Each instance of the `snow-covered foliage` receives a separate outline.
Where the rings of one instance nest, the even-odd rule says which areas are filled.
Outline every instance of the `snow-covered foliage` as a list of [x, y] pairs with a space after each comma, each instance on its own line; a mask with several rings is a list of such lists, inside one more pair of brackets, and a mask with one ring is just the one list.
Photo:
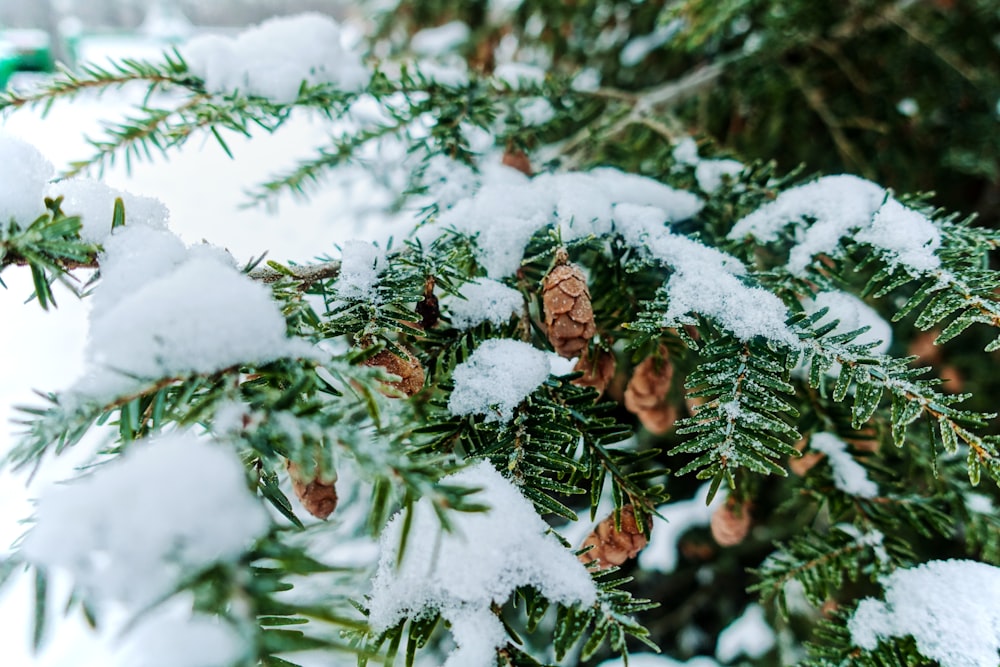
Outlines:
[[526, 343], [508, 339], [487, 340], [479, 346], [468, 360], [456, 367], [453, 375], [455, 386], [448, 403], [449, 410], [456, 415], [485, 415], [488, 421], [510, 421], [517, 406], [545, 381], [551, 371], [550, 360], [546, 354]]

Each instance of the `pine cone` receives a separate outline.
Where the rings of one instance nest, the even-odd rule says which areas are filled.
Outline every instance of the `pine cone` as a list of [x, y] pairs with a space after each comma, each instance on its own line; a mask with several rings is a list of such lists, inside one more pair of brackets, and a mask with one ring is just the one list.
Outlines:
[[508, 148], [504, 153], [502, 159], [502, 164], [517, 170], [529, 177], [532, 176], [533, 172], [530, 160], [526, 153], [519, 149], [514, 149]]
[[748, 503], [740, 504], [729, 498], [725, 504], [717, 509], [711, 516], [710, 525], [712, 535], [718, 545], [725, 547], [733, 546], [742, 542], [748, 533], [752, 522]]
[[310, 478], [304, 474], [299, 466], [289, 460], [287, 464], [287, 468], [294, 492], [308, 512], [315, 517], [325, 520], [336, 509], [338, 498], [334, 484], [336, 480], [335, 474], [331, 479], [327, 480], [318, 477]]
[[595, 388], [601, 396], [604, 392], [615, 375], [616, 367], [616, 362], [614, 354], [603, 350], [598, 350], [595, 361], [591, 361], [586, 353], [582, 355], [574, 367], [574, 371], [584, 372], [583, 376], [573, 381], [575, 385]]
[[568, 262], [568, 256], [564, 250], [560, 250], [556, 257], [556, 264], [543, 280], [543, 302], [545, 318], [549, 339], [558, 354], [565, 358], [571, 358], [581, 354], [596, 331], [590, 295], [583, 272], [576, 266]]
[[636, 366], [624, 394], [624, 402], [626, 409], [638, 416], [644, 427], [654, 434], [663, 434], [672, 427], [677, 418], [677, 408], [665, 401], [672, 381], [673, 369], [668, 357], [667, 349], [661, 346], [657, 354], [648, 357]]
[[599, 569], [621, 565], [631, 558], [635, 558], [648, 542], [648, 527], [644, 534], [639, 529], [632, 504], [621, 507], [620, 522], [620, 530], [615, 528], [614, 512], [600, 522], [584, 541], [582, 547], [593, 546], [593, 548], [579, 556], [580, 562], [587, 563], [597, 560]]
[[399, 356], [385, 349], [365, 361], [366, 366], [384, 368], [387, 372], [400, 377], [399, 381], [385, 383], [409, 396], [412, 396], [423, 388], [425, 377], [424, 370], [416, 358], [404, 350], [405, 358]]

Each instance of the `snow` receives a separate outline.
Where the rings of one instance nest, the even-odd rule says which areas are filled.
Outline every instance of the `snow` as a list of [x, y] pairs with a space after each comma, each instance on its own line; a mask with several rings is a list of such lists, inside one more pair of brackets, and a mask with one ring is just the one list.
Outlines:
[[716, 658], [723, 663], [730, 663], [742, 655], [755, 659], [762, 657], [773, 648], [776, 642], [775, 634], [765, 617], [763, 608], [759, 605], [754, 603], [747, 606], [743, 614], [735, 620], [720, 633], [716, 649]]
[[867, 331], [857, 336], [851, 343], [860, 345], [875, 343], [871, 350], [874, 354], [886, 354], [892, 342], [892, 327], [871, 307], [859, 298], [849, 293], [840, 291], [825, 291], [817, 294], [814, 298], [803, 301], [804, 312], [811, 315], [824, 308], [829, 310], [814, 326], [821, 326], [836, 319], [838, 324], [828, 335], [833, 336], [857, 330], [863, 327], [869, 327]]
[[443, 301], [454, 327], [461, 330], [466, 330], [487, 321], [498, 327], [506, 323], [513, 317], [519, 315], [524, 307], [524, 297], [520, 292], [501, 283], [487, 278], [478, 278], [462, 285], [458, 292], [464, 299], [447, 297]]
[[453, 21], [436, 27], [422, 29], [413, 35], [410, 42], [410, 48], [415, 54], [423, 56], [438, 56], [456, 50], [468, 41], [470, 34], [469, 26], [461, 21]]
[[886, 190], [867, 180], [851, 175], [821, 177], [812, 182], [786, 190], [774, 200], [746, 216], [735, 224], [728, 237], [736, 241], [749, 235], [764, 243], [775, 242], [786, 227], [792, 227], [795, 244], [791, 249], [787, 269], [797, 275], [804, 275], [813, 258], [819, 254], [840, 255], [839, 245], [842, 238], [850, 237], [879, 249], [883, 257], [893, 266], [901, 266], [915, 273], [931, 271], [939, 267], [941, 260], [934, 254], [941, 243], [940, 232], [926, 216], [904, 206], [890, 197]]
[[690, 193], [674, 189], [647, 177], [625, 173], [613, 168], [599, 168], [591, 171], [540, 175], [531, 180], [508, 169], [483, 173], [488, 179], [472, 197], [460, 201], [440, 215], [436, 228], [451, 228], [476, 239], [475, 254], [490, 278], [497, 279], [511, 275], [519, 268], [526, 247], [533, 234], [549, 225], [558, 225], [561, 238], [566, 241], [609, 234], [617, 223], [616, 212], [621, 206], [638, 205], [655, 209], [660, 228], [667, 222], [684, 220], [696, 214], [702, 207], [702, 201]]
[[527, 343], [509, 339], [492, 339], [483, 342], [467, 360], [456, 367], [453, 376], [455, 387], [447, 405], [453, 415], [485, 415], [487, 422], [499, 421], [508, 422], [512, 419], [514, 409], [547, 379], [551, 371], [548, 355]]
[[599, 663], [598, 667], [719, 667], [718, 663], [710, 658], [703, 656], [694, 657], [684, 662], [665, 656], [647, 653], [629, 654], [627, 666], [623, 658], [616, 658]]
[[158, 229], [166, 228], [169, 212], [160, 200], [149, 197], [138, 196], [112, 188], [97, 180], [86, 178], [74, 178], [59, 181], [48, 185], [46, 196], [51, 197], [62, 196], [64, 199], [61, 208], [66, 215], [76, 215], [81, 217], [82, 228], [79, 236], [88, 243], [102, 244], [111, 233], [115, 198], [121, 198], [124, 206], [126, 226], [140, 225]]
[[47, 491], [38, 504], [36, 524], [23, 541], [22, 556], [40, 566], [70, 571], [77, 585], [89, 596], [117, 600], [137, 610], [168, 594], [182, 581], [215, 564], [237, 560], [256, 538], [268, 531], [269, 521], [262, 505], [247, 489], [245, 470], [237, 455], [223, 447], [188, 435], [175, 435], [133, 443], [123, 457], [98, 468], [90, 475]]
[[779, 298], [769, 291], [744, 284], [739, 277], [747, 272], [739, 259], [683, 236], [674, 234], [664, 226], [660, 212], [651, 207], [618, 204], [615, 208], [615, 223], [626, 242], [671, 268], [675, 271], [664, 287], [669, 305], [663, 317], [664, 326], [691, 323], [690, 313], [698, 313], [714, 319], [742, 341], [761, 336], [795, 347], [799, 340], [784, 323], [788, 316], [787, 308]]
[[619, 61], [623, 67], [633, 67], [639, 64], [652, 52], [670, 41], [684, 26], [685, 22], [680, 19], [674, 19], [666, 23], [657, 26], [652, 33], [632, 38], [625, 44], [619, 55]]
[[438, 62], [430, 60], [421, 61], [415, 65], [417, 71], [428, 83], [432, 83], [447, 87], [463, 87], [468, 85], [470, 80], [467, 64], [462, 59], [444, 59]]
[[921, 654], [938, 662], [943, 667], [978, 667], [997, 664], [1000, 647], [1000, 609], [995, 602], [1000, 596], [1000, 568], [980, 562], [953, 559], [930, 561], [912, 568], [899, 569], [879, 579], [885, 591], [885, 601], [868, 598], [863, 599], [848, 622], [853, 642], [865, 650], [875, 650], [879, 641], [897, 637], [912, 636]]
[[668, 503], [660, 506], [656, 509], [666, 522], [657, 522], [650, 534], [649, 544], [639, 555], [639, 563], [642, 569], [658, 571], [667, 574], [674, 572], [678, 564], [678, 543], [685, 533], [694, 528], [709, 526], [713, 512], [724, 504], [727, 495], [721, 489], [713, 499], [711, 504], [707, 504], [708, 493], [711, 484], [703, 484], [692, 499]]
[[827, 432], [820, 432], [812, 435], [809, 444], [810, 448], [826, 455], [830, 463], [836, 488], [850, 495], [863, 498], [873, 498], [878, 496], [879, 492], [877, 484], [868, 478], [865, 468], [855, 460], [847, 450], [847, 444], [835, 435]]
[[285, 320], [267, 288], [254, 282], [236, 269], [208, 256], [190, 258], [164, 275], [152, 278], [114, 302], [99, 302], [93, 311], [86, 354], [90, 369], [76, 384], [74, 391], [86, 397], [107, 400], [131, 391], [139, 382], [194, 373], [210, 373], [248, 362], [266, 362], [285, 356], [298, 356], [310, 353], [307, 346], [287, 338]]
[[339, 296], [349, 299], [360, 299], [376, 302], [380, 299], [377, 290], [380, 272], [384, 269], [386, 260], [384, 252], [378, 248], [375, 244], [358, 240], [352, 240], [342, 244], [341, 268], [336, 283], [336, 289]]
[[546, 124], [555, 117], [555, 111], [550, 102], [545, 97], [535, 97], [521, 100], [517, 102], [516, 108], [525, 126], [538, 126]]
[[537, 66], [523, 63], [507, 62], [498, 65], [494, 71], [494, 78], [514, 90], [520, 90], [526, 88], [538, 87], [544, 84], [546, 74], [545, 70]]
[[180, 51], [192, 73], [204, 79], [207, 90], [224, 95], [237, 91], [265, 97], [279, 104], [291, 104], [296, 100], [302, 82], [312, 85], [329, 84], [345, 92], [358, 92], [368, 84], [371, 74], [361, 61], [360, 54], [345, 48], [342, 27], [328, 16], [316, 13], [307, 13], [294, 16], [273, 18], [243, 32], [235, 38], [212, 35], [195, 37], [183, 45]]
[[54, 175], [54, 167], [34, 146], [20, 139], [5, 134], [0, 136], [0, 224], [4, 225], [11, 220], [15, 221], [23, 228], [28, 227], [34, 220], [45, 212], [44, 201], [45, 190], [48, 182]]
[[701, 190], [710, 194], [719, 190], [723, 185], [726, 177], [735, 178], [744, 168], [743, 163], [732, 159], [711, 159], [699, 161], [695, 168], [695, 177]]
[[127, 634], [123, 646], [117, 653], [115, 662], [122, 667], [202, 667], [231, 665], [247, 658], [248, 643], [232, 625], [216, 617], [191, 612], [191, 600], [184, 599], [190, 596], [181, 596], [147, 616], [135, 629]]
[[415, 503], [403, 561], [397, 565], [398, 550], [406, 517], [399, 513], [389, 522], [380, 540], [381, 553], [369, 603], [371, 627], [380, 633], [406, 618], [437, 610], [450, 623], [457, 646], [445, 663], [446, 667], [492, 667], [495, 663], [495, 650], [508, 639], [499, 619], [491, 611], [492, 603], [504, 604], [518, 587], [533, 587], [548, 599], [557, 603], [592, 605], [597, 593], [588, 571], [550, 532], [549, 528], [515, 486], [484, 461], [443, 479], [443, 483], [482, 489], [476, 498], [492, 508], [486, 512], [450, 514], [453, 530], [444, 532], [429, 498]]
[[93, 310], [93, 316], [97, 316], [116, 305], [124, 298], [157, 278], [170, 272], [187, 259], [189, 253], [183, 242], [174, 234], [164, 229], [128, 225], [109, 234], [102, 241], [104, 250], [97, 256], [103, 280], [90, 299]]

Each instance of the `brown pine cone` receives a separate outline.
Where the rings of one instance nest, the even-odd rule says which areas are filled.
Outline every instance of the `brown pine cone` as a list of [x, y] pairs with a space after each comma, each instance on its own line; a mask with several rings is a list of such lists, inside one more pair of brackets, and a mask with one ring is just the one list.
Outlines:
[[522, 150], [508, 148], [504, 153], [502, 157], [502, 164], [517, 170], [528, 176], [532, 176], [533, 172], [530, 160], [526, 153]]
[[677, 408], [669, 404], [666, 399], [672, 381], [673, 369], [668, 357], [667, 349], [661, 346], [657, 355], [651, 355], [636, 366], [624, 394], [624, 402], [626, 409], [638, 416], [643, 425], [652, 433], [663, 434], [672, 427], [677, 418]]
[[593, 387], [602, 395], [615, 375], [616, 367], [616, 362], [614, 354], [603, 350], [598, 350], [596, 354], [596, 362], [591, 360], [585, 352], [574, 367], [574, 371], [584, 372], [583, 376], [574, 380], [573, 384], [580, 386]]
[[387, 372], [400, 377], [399, 381], [385, 383], [389, 386], [399, 390], [408, 396], [412, 396], [423, 388], [425, 377], [424, 370], [416, 358], [404, 350], [405, 358], [399, 356], [385, 349], [365, 361], [366, 366], [384, 368]]
[[568, 261], [568, 256], [565, 250], [558, 250], [556, 257], [556, 264], [543, 280], [543, 302], [546, 325], [549, 339], [558, 354], [566, 359], [582, 354], [596, 330], [590, 295], [583, 272], [579, 268]]
[[336, 509], [338, 498], [335, 487], [336, 475], [328, 479], [317, 477], [310, 478], [304, 474], [300, 467], [289, 460], [287, 464], [287, 468], [295, 494], [309, 513], [315, 517], [325, 520]]
[[599, 569], [621, 565], [638, 554], [648, 543], [649, 527], [644, 533], [639, 530], [632, 504], [621, 507], [620, 522], [620, 530], [615, 528], [614, 512], [600, 522], [584, 541], [581, 547], [594, 546], [590, 550], [580, 555], [579, 559], [585, 564], [597, 560]]
[[752, 521], [748, 503], [740, 504], [730, 498], [724, 505], [715, 510], [710, 519], [710, 526], [712, 535], [718, 545], [725, 547], [737, 545], [744, 540], [750, 529]]

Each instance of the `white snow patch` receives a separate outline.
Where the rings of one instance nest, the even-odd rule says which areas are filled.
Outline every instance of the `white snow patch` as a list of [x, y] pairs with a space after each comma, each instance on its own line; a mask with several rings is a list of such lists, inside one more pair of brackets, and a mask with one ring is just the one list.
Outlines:
[[487, 278], [478, 278], [463, 285], [458, 292], [464, 299], [449, 297], [443, 300], [455, 328], [465, 330], [488, 321], [495, 326], [500, 326], [508, 322], [511, 317], [519, 315], [524, 306], [524, 298], [520, 292], [501, 283]]
[[39, 501], [36, 524], [23, 541], [22, 554], [28, 560], [42, 566], [67, 570], [87, 594], [117, 600], [138, 609], [167, 594], [185, 579], [214, 564], [236, 560], [270, 525], [265, 509], [247, 489], [245, 471], [237, 455], [223, 447], [188, 435], [174, 435], [133, 443], [124, 456], [71, 483], [49, 489]]
[[100, 181], [86, 178], [73, 178], [49, 184], [46, 195], [50, 197], [62, 196], [64, 199], [61, 208], [65, 214], [80, 216], [82, 225], [80, 236], [86, 242], [101, 244], [111, 234], [115, 198], [121, 198], [124, 206], [126, 227], [144, 226], [156, 229], [165, 229], [169, 216], [167, 209], [160, 201], [150, 197], [138, 196], [111, 188]]
[[744, 167], [743, 163], [732, 159], [708, 159], [699, 161], [695, 168], [695, 175], [699, 188], [703, 191], [710, 194], [719, 190], [723, 185], [726, 178], [733, 178], [740, 174]]
[[518, 112], [525, 126], [539, 126], [547, 123], [555, 117], [555, 111], [550, 102], [545, 97], [534, 97], [521, 100], [515, 105]]
[[816, 254], [840, 255], [839, 243], [843, 237], [851, 237], [880, 249], [885, 259], [892, 265], [902, 265], [915, 272], [926, 272], [937, 268], [941, 262], [933, 252], [941, 245], [940, 232], [926, 216], [903, 206], [878, 185], [855, 176], [839, 175], [826, 177], [785, 191], [774, 201], [766, 204], [737, 222], [727, 237], [738, 240], [748, 235], [763, 243], [777, 241], [781, 232], [787, 227], [792, 227], [795, 244], [791, 248], [787, 268], [794, 274], [803, 275]]
[[267, 98], [277, 103], [290, 104], [296, 100], [302, 82], [312, 85], [330, 84], [343, 91], [354, 92], [362, 90], [370, 79], [371, 73], [362, 63], [360, 54], [344, 46], [345, 39], [341, 26], [329, 17], [318, 13], [307, 13], [289, 17], [272, 18], [243, 32], [236, 39], [215, 35], [199, 36], [187, 42], [180, 50], [192, 73], [204, 79], [207, 90], [220, 94], [229, 94], [238, 91]]
[[54, 176], [54, 167], [32, 144], [8, 135], [0, 135], [0, 224], [4, 225], [11, 220], [16, 221], [23, 229], [45, 212], [44, 201], [45, 192], [48, 182]]
[[854, 459], [847, 450], [847, 444], [834, 434], [826, 432], [820, 432], [812, 435], [809, 444], [810, 448], [826, 455], [832, 468], [834, 483], [838, 489], [850, 495], [863, 498], [872, 498], [877, 497], [879, 492], [878, 485], [868, 478], [865, 468]]
[[623, 67], [634, 67], [640, 63], [652, 52], [670, 41], [681, 29], [685, 23], [682, 19], [674, 19], [666, 23], [657, 26], [652, 33], [632, 38], [622, 49], [619, 55], [619, 61]]
[[874, 354], [883, 354], [887, 352], [892, 342], [892, 327], [871, 307], [859, 298], [849, 293], [840, 291], [819, 292], [814, 298], [804, 300], [802, 304], [805, 312], [810, 315], [824, 308], [828, 309], [827, 314], [817, 322], [815, 326], [820, 326], [833, 320], [838, 320], [839, 324], [828, 334], [832, 336], [854, 331], [864, 327], [869, 327], [868, 331], [861, 334], [851, 342], [858, 344], [876, 343], [872, 349]]
[[308, 347], [287, 337], [285, 321], [269, 290], [233, 268], [209, 257], [195, 257], [184, 262], [168, 273], [150, 280], [113, 303], [105, 303], [93, 312], [86, 355], [91, 369], [74, 387], [74, 392], [102, 400], [118, 396], [132, 389], [138, 382], [193, 373], [210, 373], [248, 362], [266, 362], [285, 356], [298, 356], [309, 353]]
[[868, 598], [861, 601], [848, 623], [854, 644], [866, 650], [875, 650], [879, 641], [897, 637], [912, 636], [921, 654], [940, 663], [944, 667], [978, 667], [997, 664], [1000, 647], [1000, 609], [995, 602], [1000, 596], [1000, 568], [983, 563], [966, 560], [935, 560], [911, 568], [899, 569], [879, 579], [886, 592], [884, 601]]
[[509, 422], [513, 417], [513, 410], [547, 379], [551, 371], [549, 359], [546, 353], [525, 342], [508, 339], [492, 339], [483, 342], [467, 360], [456, 367], [453, 376], [455, 387], [447, 406], [453, 415], [486, 415], [486, 421], [498, 421]]
[[410, 48], [415, 54], [423, 56], [438, 56], [454, 50], [466, 43], [469, 39], [470, 33], [469, 25], [457, 20], [436, 27], [422, 29], [413, 35], [410, 42]]
[[775, 634], [765, 617], [763, 608], [759, 605], [754, 603], [747, 606], [743, 614], [735, 620], [720, 633], [716, 649], [716, 658], [723, 663], [730, 663], [743, 654], [752, 659], [760, 658], [773, 648], [776, 642]]
[[450, 513], [453, 530], [445, 533], [428, 498], [415, 503], [403, 562], [397, 566], [398, 552], [405, 517], [399, 514], [389, 522], [380, 541], [381, 554], [370, 600], [370, 622], [374, 632], [382, 632], [407, 616], [417, 616], [429, 611], [438, 611], [451, 625], [457, 648], [445, 663], [447, 667], [492, 667], [496, 661], [495, 649], [508, 639], [502, 625], [490, 610], [492, 603], [505, 604], [517, 587], [532, 586], [555, 603], [591, 605], [596, 599], [596, 590], [587, 569], [549, 533], [547, 525], [515, 486], [484, 461], [444, 479], [443, 483], [482, 488], [478, 497], [492, 509], [481, 513]]
[[515, 90], [536, 87], [543, 85], [546, 75], [545, 70], [537, 66], [524, 63], [507, 62], [497, 66], [494, 71], [494, 78]]
[[233, 625], [218, 617], [191, 612], [190, 596], [182, 596], [151, 613], [128, 635], [123, 647], [118, 651], [116, 663], [124, 667], [205, 667], [209, 665], [232, 665], [247, 657], [249, 650], [248, 643]]
[[658, 506], [657, 511], [666, 520], [656, 524], [651, 532], [648, 546], [639, 554], [639, 564], [645, 570], [652, 570], [669, 574], [676, 569], [678, 562], [678, 543], [684, 534], [694, 528], [708, 526], [715, 510], [724, 504], [726, 497], [724, 490], [720, 490], [709, 505], [707, 501], [710, 484], [704, 484], [699, 488], [694, 497], [689, 500], [678, 501]]
[[336, 283], [336, 291], [342, 298], [361, 299], [376, 302], [380, 299], [377, 290], [379, 280], [379, 274], [384, 270], [386, 263], [385, 253], [375, 244], [358, 240], [344, 242], [342, 248], [341, 267]]

